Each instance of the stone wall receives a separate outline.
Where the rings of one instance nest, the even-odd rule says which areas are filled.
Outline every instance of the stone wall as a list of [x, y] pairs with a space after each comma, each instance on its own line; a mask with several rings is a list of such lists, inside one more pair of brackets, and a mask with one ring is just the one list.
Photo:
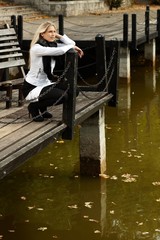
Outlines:
[[[93, 12], [102, 12], [107, 9], [109, 8], [103, 0], [91, 0], [71, 1], [59, 1], [39, 0], [23, 0], [23, 4], [27, 4], [31, 5], [36, 6], [38, 10], [42, 11], [44, 13], [52, 16], [56, 16], [60, 14], [62, 14], [65, 16], [74, 16], [81, 15]], [[130, 6], [132, 1], [133, 0], [123, 0], [122, 4], [126, 6]], [[22, 0], [15, 0], [13, 1], [17, 4], [22, 4]]]

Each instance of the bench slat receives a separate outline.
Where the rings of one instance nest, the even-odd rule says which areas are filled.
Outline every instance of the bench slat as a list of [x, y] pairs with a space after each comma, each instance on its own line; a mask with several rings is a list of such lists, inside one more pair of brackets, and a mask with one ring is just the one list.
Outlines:
[[6, 29], [8, 28], [4, 29], [0, 29], [0, 36], [14, 35], [15, 35], [15, 29], [13, 28]]
[[1, 53], [12, 52], [21, 51], [20, 47], [15, 47], [17, 48], [13, 48], [0, 50], [0, 55]]
[[8, 47], [9, 46], [10, 47], [11, 45], [11, 47], [19, 45], [20, 44], [16, 41], [12, 42], [0, 43], [0, 48], [4, 47]]
[[12, 67], [23, 66], [25, 65], [25, 63], [24, 59], [17, 59], [19, 60], [15, 60], [11, 61], [13, 60], [10, 61], [0, 62], [0, 69], [4, 69]]
[[0, 55], [0, 59], [13, 58], [17, 57], [21, 57], [24, 55], [21, 53], [14, 53], [14, 54]]
[[17, 36], [14, 35], [1, 37], [1, 34], [0, 36], [0, 42], [3, 41], [17, 40]]

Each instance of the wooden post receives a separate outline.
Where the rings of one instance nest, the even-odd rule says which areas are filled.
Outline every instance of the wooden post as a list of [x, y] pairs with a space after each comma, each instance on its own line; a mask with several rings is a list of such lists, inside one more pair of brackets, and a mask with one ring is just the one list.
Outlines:
[[111, 41], [110, 44], [110, 53], [109, 51], [110, 60], [107, 67], [108, 69], [108, 75], [107, 79], [108, 87], [108, 93], [114, 94], [111, 100], [109, 101], [108, 105], [111, 106], [116, 106], [118, 101], [118, 89], [119, 71], [120, 53], [120, 43], [117, 41]]
[[64, 20], [63, 15], [59, 15], [59, 34], [63, 35], [64, 33]]
[[74, 49], [70, 49], [66, 54], [66, 57], [65, 64], [67, 68], [68, 64], [70, 65], [68, 70], [65, 76], [68, 81], [69, 85], [68, 95], [68, 99], [63, 105], [63, 122], [67, 125], [67, 129], [63, 132], [62, 137], [64, 139], [72, 140], [73, 136], [74, 129], [75, 115], [76, 98], [77, 82], [77, 70], [78, 60], [78, 56]]
[[160, 9], [158, 9], [157, 12], [157, 28], [158, 34], [158, 38], [160, 38]]
[[16, 21], [16, 17], [17, 16], [13, 15], [11, 17], [11, 27], [12, 25], [15, 30], [17, 33]]
[[145, 15], [145, 32], [146, 38], [146, 42], [149, 43], [149, 39], [150, 41], [149, 36], [149, 10], [146, 10]]
[[[107, 72], [106, 55], [105, 38], [105, 37], [100, 34], [97, 34], [95, 38], [96, 44], [96, 63], [97, 75], [97, 79], [100, 83], [97, 88], [97, 91], [103, 91], [105, 89], [107, 82]], [[101, 83], [102, 78], [104, 78], [102, 82]], [[106, 77], [105, 75], [106, 73]]]
[[137, 49], [137, 27], [136, 23], [137, 19], [135, 18], [137, 18], [136, 14], [132, 14], [132, 49]]
[[124, 14], [123, 17], [123, 46], [126, 47], [128, 46], [128, 14]]
[[80, 173], [81, 175], [90, 176], [100, 176], [98, 175], [106, 172], [106, 148], [105, 127], [105, 107], [101, 108], [99, 111], [94, 114], [89, 118], [82, 122], [80, 129]]
[[22, 45], [23, 37], [23, 16], [21, 15], [19, 15], [17, 19], [18, 21], [18, 30], [17, 35], [18, 33], [18, 38], [20, 45]]

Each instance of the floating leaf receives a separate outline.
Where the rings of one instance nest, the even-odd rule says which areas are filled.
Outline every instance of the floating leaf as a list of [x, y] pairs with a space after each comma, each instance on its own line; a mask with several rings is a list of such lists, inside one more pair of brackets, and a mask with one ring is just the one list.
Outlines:
[[94, 233], [101, 233], [99, 230], [95, 230]]
[[43, 211], [45, 209], [41, 208], [37, 208], [38, 211]]
[[28, 209], [31, 210], [35, 208], [35, 206], [28, 206]]
[[90, 222], [94, 222], [98, 223], [100, 221], [93, 219], [89, 219]]
[[151, 183], [155, 186], [159, 186], [160, 184], [160, 182], [153, 182]]
[[103, 174], [99, 174], [99, 176], [106, 179], [109, 178], [109, 175]]
[[23, 200], [26, 200], [26, 197], [25, 196], [21, 196], [22, 201]]
[[47, 230], [47, 227], [40, 227], [36, 230], [43, 231]]
[[93, 202], [85, 202], [85, 207], [89, 208], [93, 208], [92, 207]]
[[73, 209], [77, 209], [79, 207], [76, 205], [77, 204], [68, 206], [68, 208]]

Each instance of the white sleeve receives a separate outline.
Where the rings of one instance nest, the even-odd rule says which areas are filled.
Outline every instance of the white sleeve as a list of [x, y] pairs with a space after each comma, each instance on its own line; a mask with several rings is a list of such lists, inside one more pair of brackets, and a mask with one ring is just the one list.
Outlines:
[[60, 41], [64, 43], [65, 44], [71, 44], [75, 46], [76, 45], [74, 41], [71, 39], [65, 34], [60, 38]]
[[65, 54], [68, 50], [74, 47], [74, 45], [72, 44], [58, 44], [58, 46], [56, 47], [46, 47], [42, 46], [39, 44], [35, 44], [31, 49], [31, 54], [34, 54], [38, 56], [57, 56]]

